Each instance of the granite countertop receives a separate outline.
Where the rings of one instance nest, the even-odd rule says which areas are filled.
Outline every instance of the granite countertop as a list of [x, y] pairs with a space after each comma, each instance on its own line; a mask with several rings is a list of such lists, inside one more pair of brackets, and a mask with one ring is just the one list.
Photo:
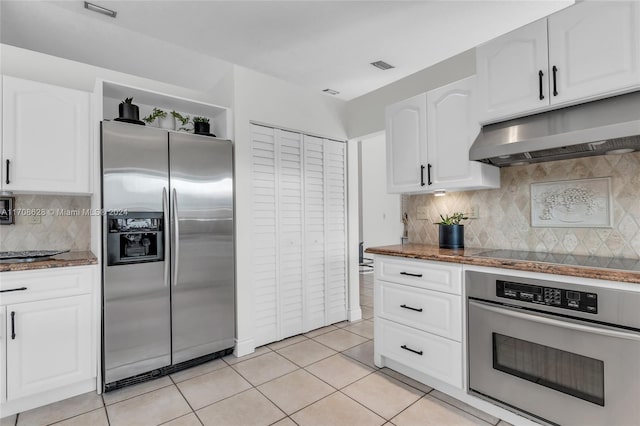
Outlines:
[[468, 248], [456, 250], [442, 249], [436, 246], [409, 243], [409, 244], [366, 248], [366, 253], [391, 256], [483, 266], [571, 276], [640, 284], [640, 260], [634, 259], [612, 258], [529, 252], [522, 252], [506, 250], [493, 250], [473, 248]]
[[0, 263], [0, 272], [33, 270], [74, 266], [93, 265], [98, 263], [96, 256], [90, 251], [80, 251], [76, 252], [67, 252], [41, 260], [35, 260], [31, 262], [12, 262]]

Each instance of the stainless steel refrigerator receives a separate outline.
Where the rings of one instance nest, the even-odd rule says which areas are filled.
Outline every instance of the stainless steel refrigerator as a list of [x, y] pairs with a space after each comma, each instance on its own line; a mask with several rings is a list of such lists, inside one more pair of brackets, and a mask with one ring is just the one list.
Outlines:
[[106, 391], [172, 372], [229, 353], [234, 346], [235, 326], [235, 297], [233, 207], [233, 147], [230, 141], [208, 136], [169, 131], [120, 122], [106, 121], [102, 123], [103, 279], [103, 382]]

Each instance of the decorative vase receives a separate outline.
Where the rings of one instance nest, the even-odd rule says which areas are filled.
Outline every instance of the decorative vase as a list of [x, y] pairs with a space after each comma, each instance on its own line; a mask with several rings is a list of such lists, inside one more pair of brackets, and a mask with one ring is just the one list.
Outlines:
[[119, 118], [131, 120], [139, 121], [139, 110], [138, 106], [133, 104], [127, 103], [119, 103]]
[[176, 121], [174, 117], [168, 114], [165, 118], [160, 118], [160, 116], [157, 120], [159, 128], [170, 130], [176, 130]]
[[194, 133], [208, 135], [210, 132], [210, 123], [206, 122], [194, 122]]
[[464, 225], [459, 224], [455, 225], [447, 225], [439, 224], [439, 247], [449, 249], [457, 249], [464, 248]]

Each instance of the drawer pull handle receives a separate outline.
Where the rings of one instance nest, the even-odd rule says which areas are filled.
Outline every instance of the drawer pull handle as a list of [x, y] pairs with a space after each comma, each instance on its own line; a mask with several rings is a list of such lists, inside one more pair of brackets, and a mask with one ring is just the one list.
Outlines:
[[423, 312], [423, 308], [416, 308], [405, 305], [407, 304], [403, 304], [399, 307], [406, 309], [418, 312]]
[[27, 287], [23, 287], [19, 288], [9, 289], [4, 290], [0, 290], [0, 293], [10, 292], [17, 291], [22, 291], [27, 290]]
[[12, 340], [15, 340], [16, 335], [15, 332], [15, 311], [12, 311], [11, 314], [11, 336]]
[[544, 74], [542, 70], [539, 70], [539, 74], [538, 72], [539, 78], [539, 99], [542, 100], [545, 98], [543, 92], [543, 78]]
[[423, 355], [423, 351], [418, 351], [410, 348], [405, 345], [402, 345], [401, 348], [403, 349], [419, 355], [421, 356]]
[[401, 275], [403, 275], [415, 277], [421, 277], [424, 275], [420, 274], [416, 274], [405, 272], [400, 272]]

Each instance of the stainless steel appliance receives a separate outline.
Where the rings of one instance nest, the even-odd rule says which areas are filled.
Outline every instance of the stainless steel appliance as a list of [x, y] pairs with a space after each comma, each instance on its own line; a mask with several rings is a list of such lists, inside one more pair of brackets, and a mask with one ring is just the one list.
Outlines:
[[536, 420], [563, 425], [637, 425], [640, 417], [640, 293], [635, 292], [472, 271], [466, 271], [468, 327], [469, 392]]
[[116, 122], [102, 122], [103, 209], [109, 213], [103, 220], [103, 327], [103, 382], [107, 391], [181, 369], [229, 353], [234, 346], [235, 324], [235, 282], [234, 271], [232, 142], [225, 140]]
[[597, 155], [630, 152], [640, 150], [640, 91], [603, 99], [484, 126], [469, 150], [469, 158], [491, 164], [499, 167]]

